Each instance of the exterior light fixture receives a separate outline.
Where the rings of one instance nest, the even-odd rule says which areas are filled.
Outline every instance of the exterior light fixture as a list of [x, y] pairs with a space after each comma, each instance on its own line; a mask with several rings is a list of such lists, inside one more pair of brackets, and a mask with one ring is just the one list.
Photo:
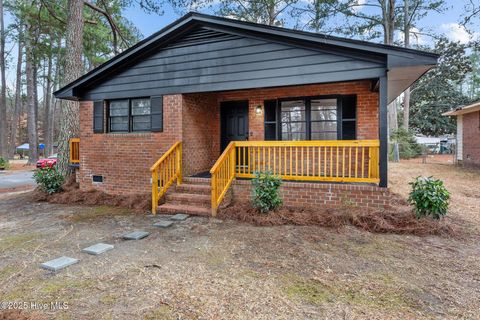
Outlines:
[[261, 115], [262, 113], [262, 107], [263, 106], [260, 105], [256, 106], [255, 111], [256, 115]]

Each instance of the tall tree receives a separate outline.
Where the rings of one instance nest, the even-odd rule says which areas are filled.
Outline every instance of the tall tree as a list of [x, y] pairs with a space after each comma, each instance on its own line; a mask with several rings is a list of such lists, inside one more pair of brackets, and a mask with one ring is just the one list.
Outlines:
[[[83, 41], [84, 19], [83, 14], [84, 0], [68, 0], [67, 9], [68, 14], [67, 18], [66, 35], [66, 49], [64, 75], [64, 84], [68, 84], [82, 75], [83, 71], [83, 62], [82, 58], [83, 48]], [[60, 129], [60, 133], [58, 141], [59, 159], [57, 167], [62, 174], [66, 175], [69, 171], [68, 167], [69, 161], [69, 139], [79, 136], [79, 103], [75, 101], [65, 101], [61, 109]]]
[[10, 157], [13, 157], [16, 149], [18, 125], [19, 121], [20, 114], [22, 109], [22, 74], [23, 52], [23, 29], [21, 21], [18, 25], [18, 29], [17, 44], [18, 49], [17, 58], [16, 74], [15, 91], [14, 110], [12, 120], [11, 139], [10, 153]]
[[5, 43], [5, 37], [4, 17], [3, 0], [0, 0], [0, 87], [1, 85], [0, 92], [0, 156], [4, 157], [8, 157], [7, 134], [7, 115], [6, 82], [6, 72]]
[[34, 52], [34, 41], [33, 41], [36, 32], [35, 27], [30, 19], [26, 19], [25, 49], [26, 53], [26, 74], [27, 108], [27, 134], [29, 146], [29, 158], [28, 163], [33, 164], [38, 160], [38, 137], [36, 101], [35, 84], [36, 83], [35, 79], [36, 71], [35, 73], [36, 64]]
[[471, 61], [466, 54], [469, 45], [466, 45], [450, 41], [445, 38], [441, 38], [437, 42], [433, 51], [441, 55], [438, 66], [423, 77], [412, 87], [411, 94], [411, 128], [416, 132], [426, 135], [431, 135], [436, 136], [448, 133], [454, 133], [456, 128], [455, 123], [450, 117], [444, 117], [440, 116], [442, 113], [470, 102], [469, 98], [463, 94], [459, 88], [459, 84], [463, 83], [472, 69]]

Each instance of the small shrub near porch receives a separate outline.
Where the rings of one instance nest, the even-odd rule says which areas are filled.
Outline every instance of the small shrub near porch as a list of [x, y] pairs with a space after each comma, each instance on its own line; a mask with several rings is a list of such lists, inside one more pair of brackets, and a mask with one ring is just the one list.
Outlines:
[[409, 183], [412, 187], [408, 200], [414, 207], [417, 218], [429, 216], [435, 219], [439, 219], [447, 214], [448, 205], [449, 205], [450, 194], [443, 184], [443, 181], [429, 177], [422, 177], [418, 176], [414, 181]]
[[274, 175], [270, 172], [256, 172], [255, 177], [252, 181], [253, 188], [252, 195], [252, 203], [254, 207], [262, 213], [266, 213], [270, 211], [274, 210], [281, 206], [283, 202], [281, 197], [279, 193], [279, 189], [282, 183], [281, 177]]
[[52, 194], [58, 192], [62, 190], [62, 185], [64, 181], [64, 177], [53, 167], [44, 167], [46, 168], [37, 169], [34, 174], [35, 180], [42, 190], [48, 194]]

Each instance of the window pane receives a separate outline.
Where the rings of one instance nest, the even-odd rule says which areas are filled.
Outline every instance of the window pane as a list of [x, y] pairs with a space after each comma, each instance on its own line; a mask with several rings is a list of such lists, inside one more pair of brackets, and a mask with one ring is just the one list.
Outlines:
[[276, 124], [274, 123], [267, 123], [269, 124], [265, 124], [265, 140], [269, 141], [274, 140], [276, 140]]
[[272, 121], [272, 122], [276, 121], [276, 100], [266, 100], [264, 103], [265, 117], [264, 121], [268, 122]]
[[343, 121], [343, 125], [342, 132], [343, 130], [342, 139], [345, 140], [355, 140], [356, 138], [356, 121]]
[[355, 119], [356, 117], [356, 96], [354, 95], [347, 95], [349, 96], [344, 96], [342, 100], [342, 110], [343, 114], [342, 115], [343, 119]]
[[337, 122], [335, 121], [336, 122], [330, 121], [332, 122], [313, 122], [311, 123], [311, 127], [312, 133], [317, 132], [329, 131], [333, 131], [336, 132], [337, 130]]
[[323, 132], [319, 133], [312, 133], [311, 138], [313, 140], [337, 140], [337, 132]]
[[150, 104], [150, 99], [133, 99], [132, 102], [132, 115], [150, 115], [151, 111]]
[[145, 115], [147, 116], [137, 116], [133, 117], [133, 130], [136, 131], [146, 131], [150, 130], [151, 124], [151, 120], [149, 115]]
[[128, 131], [128, 117], [111, 117], [110, 120], [110, 130], [113, 131]]
[[282, 101], [281, 104], [281, 122], [300, 121], [304, 121], [306, 120], [305, 111], [305, 104], [303, 100], [298, 100], [294, 101]]
[[109, 108], [109, 112], [110, 116], [128, 116], [129, 111], [129, 107], [128, 100], [116, 100], [114, 101], [110, 101]]
[[323, 120], [337, 120], [337, 99], [317, 99], [315, 100], [311, 100], [311, 117], [312, 121], [318, 120], [322, 121]]
[[289, 122], [285, 123], [282, 123], [282, 140], [306, 140], [306, 123], [304, 122]]

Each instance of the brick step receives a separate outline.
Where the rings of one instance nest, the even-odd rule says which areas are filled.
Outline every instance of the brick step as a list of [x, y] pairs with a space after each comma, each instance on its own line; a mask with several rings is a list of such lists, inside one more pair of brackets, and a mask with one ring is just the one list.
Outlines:
[[178, 204], [195, 205], [205, 207], [211, 207], [211, 196], [208, 194], [181, 193], [176, 192], [175, 193], [167, 194], [166, 199], [166, 203], [173, 204]]
[[183, 179], [183, 183], [190, 184], [196, 184], [207, 185], [211, 185], [211, 179], [209, 178], [188, 177], [184, 177]]
[[198, 184], [182, 183], [181, 185], [177, 186], [176, 187], [176, 193], [188, 193], [210, 195], [211, 193], [211, 187], [210, 185], [202, 184]]
[[210, 216], [211, 214], [211, 209], [209, 208], [199, 206], [174, 204], [166, 203], [167, 204], [159, 205], [157, 211], [158, 213], [171, 214], [183, 213], [192, 215], [205, 216]]

